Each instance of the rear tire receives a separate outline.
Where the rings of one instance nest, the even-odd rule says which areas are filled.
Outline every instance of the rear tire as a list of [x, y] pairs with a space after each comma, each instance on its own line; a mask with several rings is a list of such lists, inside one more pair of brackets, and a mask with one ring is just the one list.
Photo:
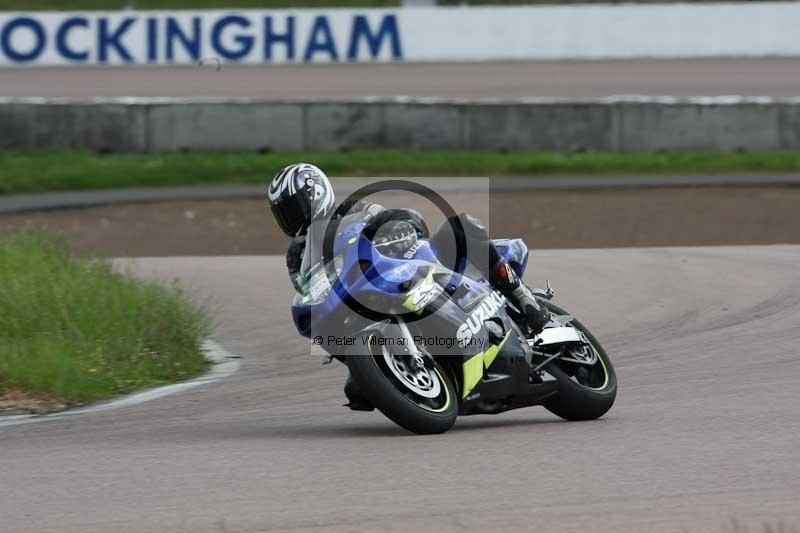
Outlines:
[[404, 387], [402, 383], [390, 373], [386, 371], [383, 356], [373, 353], [381, 348], [368, 345], [363, 349], [354, 350], [347, 354], [346, 362], [352, 377], [365, 397], [388, 418], [407, 430], [419, 434], [438, 434], [449, 430], [455, 423], [458, 413], [458, 398], [455, 386], [443, 367], [436, 362], [430, 373], [432, 378], [439, 380], [441, 405], [425, 406], [412, 391]]
[[[585, 326], [576, 319], [569, 323], [584, 333], [597, 353], [598, 363], [605, 372], [605, 382], [597, 388], [590, 388], [574, 381], [556, 360], [545, 367], [559, 382], [559, 393], [543, 405], [549, 411], [564, 419], [572, 421], [591, 420], [599, 418], [609, 411], [615, 401], [617, 390], [617, 377], [613, 366], [607, 354], [599, 342]], [[568, 315], [569, 313], [557, 306], [547, 301], [539, 302], [555, 315]]]

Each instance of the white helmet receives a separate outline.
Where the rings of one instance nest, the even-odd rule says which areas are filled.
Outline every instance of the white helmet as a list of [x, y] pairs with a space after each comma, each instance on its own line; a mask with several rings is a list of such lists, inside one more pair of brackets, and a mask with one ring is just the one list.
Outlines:
[[305, 234], [311, 222], [330, 216], [334, 208], [335, 198], [332, 186], [328, 178], [323, 171], [314, 165], [303, 163], [298, 163], [286, 167], [275, 175], [268, 189], [268, 196], [273, 215], [284, 233], [292, 237]]

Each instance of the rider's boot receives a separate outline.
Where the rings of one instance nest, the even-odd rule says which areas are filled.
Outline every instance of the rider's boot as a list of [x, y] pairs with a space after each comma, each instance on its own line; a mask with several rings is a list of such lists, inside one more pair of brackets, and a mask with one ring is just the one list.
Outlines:
[[507, 298], [511, 301], [513, 305], [523, 312], [526, 318], [526, 322], [533, 334], [539, 334], [550, 320], [549, 312], [544, 307], [540, 305], [531, 291], [518, 277], [505, 259], [500, 259], [493, 269], [490, 278], [491, 284], [495, 287]]
[[344, 392], [349, 401], [350, 402], [344, 405], [348, 407], [352, 410], [359, 411], [373, 411], [374, 407], [368, 399], [363, 395], [358, 387], [357, 387], [349, 372], [344, 387]]

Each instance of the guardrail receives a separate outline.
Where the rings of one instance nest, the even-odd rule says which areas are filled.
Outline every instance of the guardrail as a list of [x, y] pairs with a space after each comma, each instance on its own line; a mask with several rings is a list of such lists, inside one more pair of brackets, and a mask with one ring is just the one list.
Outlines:
[[423, 98], [359, 99], [343, 101], [300, 100], [292, 101], [267, 101], [254, 99], [172, 98], [110, 98], [87, 100], [29, 98], [0, 98], [0, 150], [55, 147], [131, 153], [212, 150], [247, 151], [366, 148], [448, 148], [501, 150], [601, 150], [626, 152], [686, 149], [766, 150], [800, 148], [800, 98], [751, 98], [727, 97], [686, 99], [639, 97], [633, 98], [485, 100], [476, 101]]

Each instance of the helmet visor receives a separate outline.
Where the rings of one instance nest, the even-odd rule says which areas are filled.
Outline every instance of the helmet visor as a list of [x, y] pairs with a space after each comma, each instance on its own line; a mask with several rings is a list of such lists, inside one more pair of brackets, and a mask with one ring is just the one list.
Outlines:
[[304, 233], [308, 226], [309, 210], [309, 200], [302, 194], [298, 194], [294, 198], [288, 199], [282, 199], [271, 204], [271, 210], [282, 231], [288, 236], [293, 237]]

